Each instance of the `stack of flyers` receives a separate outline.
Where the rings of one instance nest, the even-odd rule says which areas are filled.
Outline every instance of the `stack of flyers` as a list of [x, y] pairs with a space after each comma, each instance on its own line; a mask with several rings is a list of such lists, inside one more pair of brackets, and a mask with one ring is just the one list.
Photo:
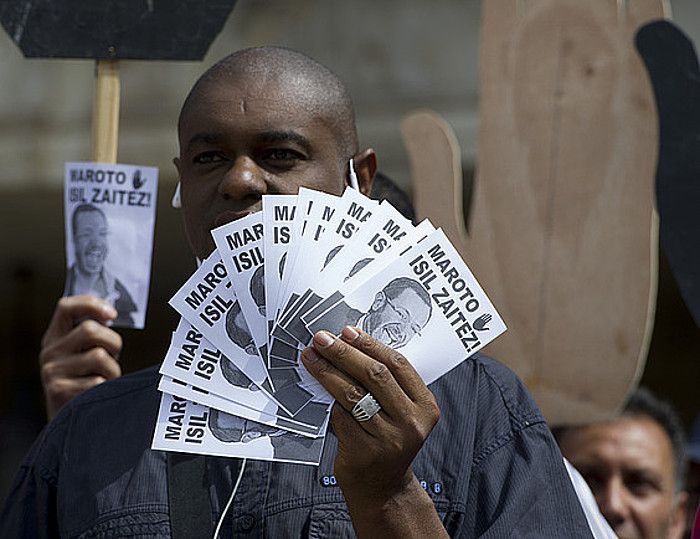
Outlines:
[[[425, 220], [416, 227], [386, 201], [379, 203], [350, 188], [340, 197], [303, 188], [295, 195], [263, 196], [262, 211], [211, 230], [216, 248], [169, 302], [182, 317], [160, 370], [162, 398], [152, 448], [162, 450], [319, 465], [333, 398], [303, 367], [299, 356], [317, 331], [326, 330], [337, 335], [345, 325], [356, 326], [406, 356], [426, 383], [433, 382], [502, 333], [506, 325], [444, 233]], [[438, 342], [440, 354], [433, 353]]]

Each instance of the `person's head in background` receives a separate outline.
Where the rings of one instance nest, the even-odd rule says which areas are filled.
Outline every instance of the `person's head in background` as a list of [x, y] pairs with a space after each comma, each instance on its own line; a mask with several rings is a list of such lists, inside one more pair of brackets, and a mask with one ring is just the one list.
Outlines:
[[576, 427], [562, 427], [553, 429], [562, 453], [585, 478], [591, 489], [601, 512], [620, 538], [678, 539], [682, 537], [685, 528], [687, 495], [683, 490], [685, 470], [683, 429], [677, 416], [669, 404], [659, 400], [647, 389], [639, 388], [630, 398], [619, 416], [609, 421]]
[[688, 467], [686, 475], [686, 490], [688, 494], [688, 511], [687, 530], [689, 534], [692, 527], [694, 518], [700, 506], [700, 412], [695, 418], [688, 440], [686, 447], [686, 456], [688, 463]]

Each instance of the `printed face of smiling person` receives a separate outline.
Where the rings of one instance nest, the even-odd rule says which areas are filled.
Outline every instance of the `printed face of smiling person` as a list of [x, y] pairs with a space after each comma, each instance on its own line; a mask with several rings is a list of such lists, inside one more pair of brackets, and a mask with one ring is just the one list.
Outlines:
[[77, 267], [83, 274], [97, 274], [102, 270], [108, 251], [107, 239], [108, 235], [108, 228], [106, 218], [102, 212], [96, 208], [81, 209], [79, 207], [74, 215], [73, 226], [73, 233]]
[[430, 318], [432, 309], [428, 293], [418, 282], [407, 278], [399, 278], [390, 282], [382, 291], [378, 292], [370, 309], [362, 323], [363, 329], [373, 337], [383, 343], [393, 348], [398, 348], [405, 345], [426, 325]]

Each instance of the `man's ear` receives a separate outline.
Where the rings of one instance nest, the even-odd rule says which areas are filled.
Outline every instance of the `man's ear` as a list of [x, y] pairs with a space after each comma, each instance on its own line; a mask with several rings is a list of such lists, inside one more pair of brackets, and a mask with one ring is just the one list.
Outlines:
[[358, 153], [353, 157], [355, 172], [358, 179], [359, 189], [362, 194], [369, 196], [374, 178], [376, 173], [377, 167], [376, 153], [373, 149], [370, 148]]
[[370, 312], [379, 310], [383, 307], [386, 302], [386, 297], [383, 291], [380, 290], [376, 295], [370, 308]]
[[178, 176], [181, 177], [182, 175], [181, 170], [181, 166], [180, 168], [181, 163], [180, 159], [178, 157], [174, 157], [173, 159], [173, 163], [178, 173]]

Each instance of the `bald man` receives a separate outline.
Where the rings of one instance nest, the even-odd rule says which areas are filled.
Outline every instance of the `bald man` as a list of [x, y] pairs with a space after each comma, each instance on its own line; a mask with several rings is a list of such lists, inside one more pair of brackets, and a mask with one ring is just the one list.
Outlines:
[[[0, 536], [210, 536], [215, 521], [222, 522], [224, 536], [248, 534], [273, 537], [448, 537], [591, 537], [586, 521], [547, 425], [521, 383], [507, 368], [481, 355], [472, 356], [428, 388], [403, 356], [358, 328], [345, 327], [339, 337], [320, 330], [302, 356], [305, 366], [336, 399], [320, 467], [234, 459], [174, 455], [150, 450], [159, 401], [157, 366], [98, 385], [67, 403], [39, 438], [23, 466], [0, 522]], [[263, 194], [295, 194], [301, 185], [339, 195], [346, 186], [352, 157], [362, 193], [368, 194], [376, 169], [375, 151], [358, 146], [352, 105], [346, 88], [331, 71], [300, 53], [280, 48], [257, 48], [236, 52], [209, 69], [197, 82], [184, 103], [178, 125], [180, 153], [174, 162], [180, 175], [183, 216], [192, 253], [203, 260], [215, 247], [209, 230], [260, 209]], [[80, 355], [100, 347], [107, 365], [122, 346], [112, 330], [89, 321], [74, 324], [84, 316], [104, 320], [114, 314], [92, 298], [78, 297], [61, 300], [45, 337], [42, 355], [46, 377], [70, 380]], [[349, 411], [369, 390], [383, 408], [367, 422], [357, 422]]]

